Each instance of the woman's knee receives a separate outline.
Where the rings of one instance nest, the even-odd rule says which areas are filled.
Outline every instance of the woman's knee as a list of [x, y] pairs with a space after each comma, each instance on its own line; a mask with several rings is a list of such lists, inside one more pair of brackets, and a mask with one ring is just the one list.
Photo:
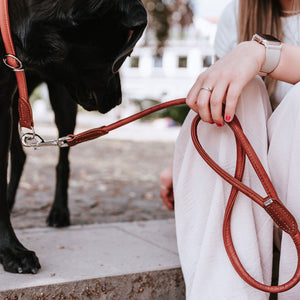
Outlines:
[[300, 107], [300, 82], [291, 87], [291, 88], [286, 95], [280, 104], [279, 107], [282, 106], [291, 106], [292, 109], [294, 110], [294, 109], [298, 111]]
[[238, 117], [242, 119], [250, 119], [253, 123], [253, 117], [261, 119], [265, 121], [268, 119], [272, 112], [271, 104], [265, 84], [262, 79], [258, 76], [254, 77], [245, 87], [242, 92], [240, 97], [236, 112]]
[[250, 101], [251, 105], [254, 105], [255, 101], [263, 102], [261, 101], [266, 102], [270, 107], [270, 101], [266, 86], [264, 82], [260, 76], [256, 76], [246, 85], [242, 92], [241, 97], [241, 101]]

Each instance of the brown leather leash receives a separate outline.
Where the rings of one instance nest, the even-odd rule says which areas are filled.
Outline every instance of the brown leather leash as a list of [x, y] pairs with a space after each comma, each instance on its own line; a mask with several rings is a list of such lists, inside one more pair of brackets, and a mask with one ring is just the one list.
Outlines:
[[[279, 199], [274, 187], [269, 177], [250, 143], [244, 133], [236, 116], [228, 125], [232, 130], [235, 136], [236, 141], [237, 153], [235, 175], [233, 176], [228, 173], [217, 164], [214, 160], [210, 158], [201, 145], [197, 135], [197, 127], [200, 120], [198, 115], [193, 121], [191, 129], [191, 133], [192, 139], [197, 150], [202, 157], [210, 167], [232, 186], [225, 212], [223, 224], [223, 235], [224, 245], [231, 263], [240, 277], [250, 285], [265, 292], [276, 293], [287, 291], [297, 284], [300, 280], [300, 233], [295, 219], [293, 216]], [[231, 235], [230, 223], [232, 210], [238, 191], [242, 192], [266, 211], [277, 225], [284, 231], [289, 234], [295, 244], [298, 260], [296, 270], [292, 278], [286, 283], [279, 286], [268, 286], [257, 281], [247, 273], [239, 259], [234, 247]], [[246, 155], [260, 180], [267, 196], [263, 197], [242, 183]]]
[[[192, 139], [197, 150], [210, 167], [229, 183], [233, 186], [232, 187], [225, 213], [223, 227], [223, 236], [225, 248], [229, 258], [233, 266], [242, 279], [255, 288], [267, 292], [274, 293], [283, 292], [295, 286], [300, 280], [300, 233], [295, 219], [279, 199], [273, 185], [255, 152], [244, 134], [240, 124], [236, 116], [228, 124], [234, 133], [236, 141], [237, 153], [235, 176], [232, 176], [224, 170], [214, 161], [210, 158], [201, 145], [197, 135], [197, 129], [200, 118], [198, 115], [194, 120], [191, 127], [191, 133]], [[297, 251], [298, 259], [297, 267], [294, 276], [286, 283], [279, 286], [268, 286], [257, 281], [249, 275], [241, 263], [235, 250], [232, 239], [230, 226], [231, 214], [238, 191], [242, 192], [264, 209], [281, 229], [290, 235], [295, 245]], [[92, 140], [109, 133], [109, 132], [154, 112], [169, 107], [186, 103], [184, 98], [163, 103], [155, 106], [112, 124], [89, 130], [76, 135], [71, 135], [47, 142], [35, 133], [33, 125], [32, 111], [29, 100], [27, 89], [25, 74], [21, 62], [16, 56], [12, 39], [9, 21], [8, 6], [7, 0], [0, 0], [0, 26], [3, 40], [7, 54], [3, 60], [6, 65], [15, 72], [19, 91], [19, 104], [20, 126], [30, 129], [32, 132], [24, 134], [21, 139], [25, 147], [38, 147], [54, 145], [61, 147], [70, 147], [86, 141]], [[263, 197], [242, 183], [245, 164], [246, 155], [247, 155], [268, 196]]]
[[3, 62], [11, 69], [15, 72], [15, 74], [18, 86], [19, 92], [18, 109], [19, 107], [19, 118], [20, 126], [30, 129], [33, 129], [34, 124], [32, 115], [32, 111], [28, 95], [26, 80], [24, 70], [21, 62], [16, 56], [13, 42], [11, 34], [9, 18], [8, 7], [8, 0], [0, 0], [0, 27], [4, 45], [7, 55], [3, 58]]

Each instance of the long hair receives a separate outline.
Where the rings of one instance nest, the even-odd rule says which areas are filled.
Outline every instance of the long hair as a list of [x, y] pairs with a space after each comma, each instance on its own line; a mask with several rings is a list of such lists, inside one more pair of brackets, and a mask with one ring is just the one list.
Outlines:
[[[238, 21], [238, 42], [246, 41], [252, 38], [253, 34], [258, 33], [270, 34], [278, 38], [278, 39], [282, 39], [283, 33], [281, 21], [280, 17], [283, 16], [280, 0], [239, 0]], [[276, 86], [276, 80], [266, 76], [264, 80], [266, 84], [271, 100]], [[293, 5], [294, 9], [299, 9], [299, 1], [294, 1]]]
[[278, 38], [282, 38], [282, 32], [280, 16], [282, 15], [281, 10], [280, 0], [239, 0], [238, 34], [238, 41], [240, 42], [244, 41], [251, 40], [253, 34], [258, 33], [270, 34]]

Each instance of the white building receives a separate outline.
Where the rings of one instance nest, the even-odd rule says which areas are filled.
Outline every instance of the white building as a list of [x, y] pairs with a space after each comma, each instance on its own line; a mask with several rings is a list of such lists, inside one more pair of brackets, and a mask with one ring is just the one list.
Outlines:
[[[127, 59], [121, 69], [121, 74], [123, 97], [125, 101], [136, 99], [142, 100], [151, 99], [162, 101], [171, 100], [177, 98], [185, 97], [199, 74], [210, 64], [213, 57], [212, 41], [215, 30], [215, 24], [211, 24], [211, 29], [205, 36], [202, 31], [203, 25], [200, 29], [194, 26], [188, 29], [184, 39], [178, 39], [173, 36], [177, 36], [176, 31], [171, 34], [172, 38], [166, 42], [162, 57], [156, 56], [156, 51], [155, 42], [149, 42], [145, 47], [142, 39], [136, 47], [130, 58]], [[195, 22], [195, 24], [203, 24], [203, 22]]]

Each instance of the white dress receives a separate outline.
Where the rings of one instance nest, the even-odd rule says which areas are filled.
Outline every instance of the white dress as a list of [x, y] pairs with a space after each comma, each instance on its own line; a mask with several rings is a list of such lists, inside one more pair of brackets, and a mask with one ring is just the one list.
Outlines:
[[[188, 300], [268, 300], [269, 294], [252, 288], [239, 277], [231, 265], [224, 248], [222, 236], [222, 223], [225, 209], [231, 186], [210, 169], [196, 151], [190, 136], [190, 129], [195, 113], [190, 111], [176, 143], [174, 162], [174, 187], [176, 228], [179, 254], [186, 285], [186, 295]], [[287, 206], [298, 220], [300, 220], [300, 145], [300, 83], [293, 86], [273, 113], [263, 81], [257, 76], [243, 91], [236, 112], [245, 133], [268, 172], [280, 198]], [[233, 212], [231, 225], [233, 240], [240, 258], [246, 269], [254, 278], [263, 283], [270, 284], [272, 272], [273, 222], [264, 211], [244, 195], [239, 192]], [[228, 126], [220, 127], [200, 122], [198, 129], [198, 136], [205, 149], [224, 169], [233, 175], [235, 167], [235, 140]], [[280, 284], [292, 278], [297, 262], [296, 252], [292, 243], [284, 233], [281, 246], [280, 271]], [[243, 182], [262, 195], [265, 194], [258, 178], [247, 160]], [[279, 295], [279, 300], [300, 300], [300, 283], [291, 290]]]

